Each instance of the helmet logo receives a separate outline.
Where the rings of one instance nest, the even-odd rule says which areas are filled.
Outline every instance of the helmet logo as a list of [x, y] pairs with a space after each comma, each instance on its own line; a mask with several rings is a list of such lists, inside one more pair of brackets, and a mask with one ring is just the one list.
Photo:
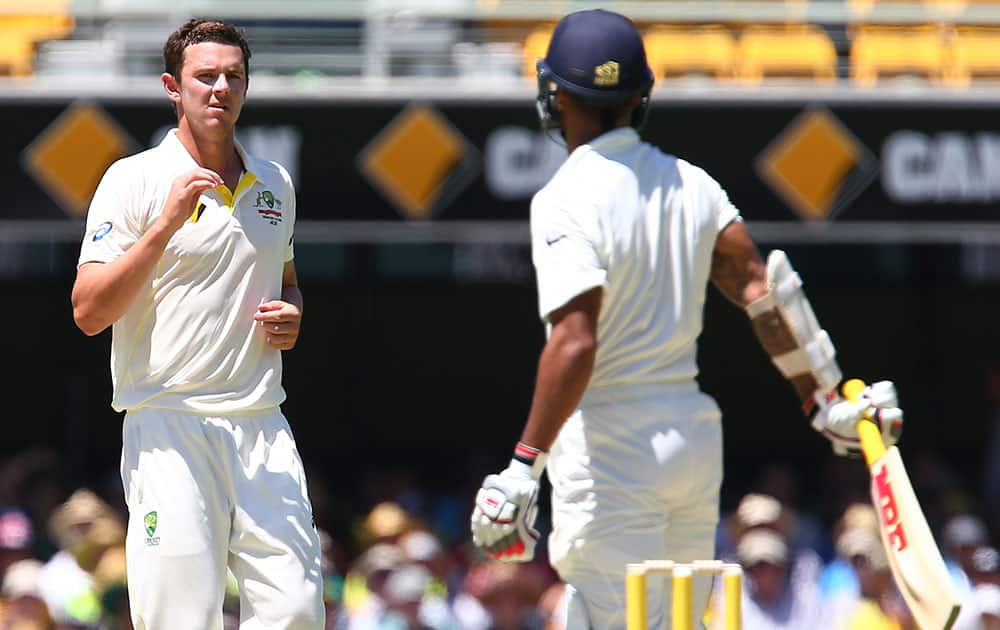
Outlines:
[[615, 61], [608, 61], [599, 65], [594, 68], [594, 85], [603, 87], [614, 86], [619, 83], [619, 63]]

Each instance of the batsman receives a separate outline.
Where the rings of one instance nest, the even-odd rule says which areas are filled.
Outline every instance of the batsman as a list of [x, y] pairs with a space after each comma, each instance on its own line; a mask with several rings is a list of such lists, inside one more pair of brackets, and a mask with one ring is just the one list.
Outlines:
[[[791, 263], [780, 250], [762, 259], [738, 212], [720, 185], [702, 169], [639, 139], [654, 81], [638, 31], [626, 17], [601, 9], [570, 13], [556, 26], [545, 58], [538, 63], [537, 109], [544, 129], [559, 129], [570, 155], [531, 203], [532, 254], [537, 276], [539, 313], [547, 329], [529, 415], [508, 468], [484, 478], [470, 524], [475, 544], [491, 557], [512, 563], [532, 559], [538, 535], [534, 526], [540, 475], [546, 469], [552, 486], [552, 530], [548, 559], [567, 585], [567, 628], [617, 629], [625, 626], [625, 565], [647, 559], [687, 561], [713, 558], [722, 468], [722, 432], [718, 405], [697, 386], [696, 348], [708, 281], [747, 313], [758, 339], [799, 396], [812, 426], [830, 440], [838, 455], [859, 449], [855, 423], [867, 414], [878, 424], [885, 445], [896, 442], [903, 423], [893, 383], [885, 381], [870, 385], [857, 400], [847, 401], [836, 390], [842, 378], [833, 343], [818, 323]], [[651, 628], [666, 628], [667, 594], [662, 584], [651, 584], [648, 596]], [[694, 585], [695, 611], [704, 610], [710, 586], [707, 579]]]

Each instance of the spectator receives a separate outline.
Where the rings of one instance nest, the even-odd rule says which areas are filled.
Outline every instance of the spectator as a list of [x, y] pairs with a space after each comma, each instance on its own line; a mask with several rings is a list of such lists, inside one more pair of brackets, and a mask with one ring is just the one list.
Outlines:
[[394, 543], [404, 534], [414, 527], [413, 519], [405, 510], [396, 503], [391, 501], [387, 501], [378, 504], [370, 511], [361, 524], [357, 536], [360, 542], [367, 547], [377, 543]]
[[566, 605], [565, 590], [566, 584], [561, 581], [557, 581], [546, 589], [539, 599], [538, 608], [543, 620], [545, 621], [544, 630], [568, 630], [566, 627]]
[[877, 529], [858, 527], [846, 531], [837, 539], [838, 553], [849, 559], [856, 573], [859, 587], [857, 599], [852, 602], [841, 601], [839, 607], [833, 610], [832, 620], [837, 630], [897, 630], [914, 628], [913, 620], [895, 588], [887, 557]]
[[398, 544], [384, 543], [377, 543], [365, 551], [355, 562], [345, 579], [344, 606], [346, 614], [346, 627], [350, 630], [364, 630], [374, 627], [385, 611], [385, 584], [394, 569], [404, 564], [405, 557]]
[[[743, 536], [752, 531], [763, 530], [775, 532], [788, 547], [790, 578], [795, 583], [817, 583], [823, 563], [817, 551], [807, 546], [795, 547], [790, 542], [798, 530], [798, 517], [794, 509], [784, 505], [776, 497], [758, 493], [749, 493], [742, 498], [733, 516], [729, 519], [732, 542], [729, 546], [738, 545]], [[720, 551], [719, 557], [731, 556], [732, 552], [725, 554]]]
[[480, 602], [489, 615], [489, 623], [486, 627], [492, 630], [542, 630], [545, 621], [537, 606], [539, 600], [547, 585], [542, 569], [537, 564], [507, 564], [487, 562], [477, 564], [470, 568], [466, 581], [466, 591]]
[[399, 543], [408, 562], [419, 564], [429, 571], [429, 577], [421, 607], [422, 618], [429, 626], [438, 627], [456, 623], [451, 607], [451, 603], [457, 590], [451, 583], [460, 583], [461, 577], [450, 557], [444, 550], [437, 538], [428, 531], [419, 529], [408, 532], [401, 537]]
[[10, 508], [0, 513], [0, 580], [4, 577], [6, 571], [11, 565], [33, 557], [32, 549], [33, 535], [32, 524], [26, 513], [17, 508]]
[[961, 612], [952, 629], [957, 630], [1000, 630], [1000, 554], [995, 548], [987, 546], [979, 546], [970, 555], [968, 576], [971, 584], [970, 592], [962, 601]]
[[399, 545], [408, 561], [422, 565], [430, 572], [431, 580], [429, 587], [437, 592], [442, 598], [447, 599], [449, 595], [448, 579], [451, 566], [450, 559], [435, 536], [427, 531], [418, 529], [408, 532], [400, 537]]
[[52, 514], [49, 524], [50, 534], [61, 548], [43, 567], [39, 581], [40, 592], [56, 623], [92, 625], [97, 623], [102, 613], [92, 573], [97, 567], [104, 551], [124, 543], [124, 528], [115, 511], [89, 490], [78, 490]]
[[819, 519], [799, 509], [800, 501], [800, 487], [799, 476], [787, 464], [777, 462], [763, 465], [762, 470], [758, 475], [755, 486], [760, 493], [773, 497], [781, 503], [783, 511], [791, 515], [790, 530], [786, 537], [793, 558], [803, 549], [810, 549], [818, 553], [822, 557], [828, 557], [829, 539]]
[[321, 569], [323, 574], [324, 588], [324, 606], [326, 610], [325, 628], [331, 629], [336, 627], [336, 623], [342, 608], [344, 593], [344, 577], [341, 567], [343, 552], [342, 548], [330, 535], [325, 529], [318, 529], [321, 552]]
[[427, 595], [432, 579], [432, 574], [421, 564], [409, 563], [396, 568], [386, 579], [383, 594], [385, 605], [384, 611], [376, 626], [380, 630], [458, 630], [458, 624], [447, 612], [447, 608], [437, 605], [428, 607], [428, 603], [440, 604], [442, 600], [436, 595]]
[[40, 598], [39, 579], [43, 565], [39, 560], [28, 558], [11, 564], [3, 575], [2, 586], [0, 586], [0, 596], [6, 600], [12, 600], [26, 595]]
[[126, 629], [132, 627], [128, 597], [126, 578], [126, 560], [124, 544], [118, 544], [108, 548], [100, 555], [92, 574], [94, 585], [94, 591], [100, 603], [102, 613], [101, 618], [101, 626], [110, 630]]
[[[799, 630], [807, 628], [820, 628], [824, 623], [822, 603], [816, 582], [797, 582], [792, 579], [789, 562], [789, 551], [787, 545], [777, 532], [766, 529], [759, 529], [743, 534], [737, 546], [737, 555], [746, 572], [746, 583], [742, 600], [744, 630]], [[718, 612], [714, 617], [722, 617]]]
[[6, 606], [3, 617], [3, 630], [55, 630], [56, 626], [45, 604], [40, 598], [29, 595], [23, 595], [14, 599]]
[[969, 574], [972, 569], [972, 556], [976, 549], [983, 545], [988, 544], [988, 533], [984, 521], [978, 516], [969, 512], [961, 512], [949, 518], [942, 529], [942, 549], [952, 580], [960, 597], [964, 599], [969, 593], [972, 587]]
[[834, 609], [851, 609], [860, 597], [860, 588], [857, 575], [851, 560], [851, 556], [855, 549], [850, 543], [854, 540], [853, 535], [844, 537], [845, 533], [857, 529], [878, 532], [878, 516], [871, 504], [858, 502], [848, 506], [834, 527], [836, 557], [822, 569], [819, 580], [821, 593]]

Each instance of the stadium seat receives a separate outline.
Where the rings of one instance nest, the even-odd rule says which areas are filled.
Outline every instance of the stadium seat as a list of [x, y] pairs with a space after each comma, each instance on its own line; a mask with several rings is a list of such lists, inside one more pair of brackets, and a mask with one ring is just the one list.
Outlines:
[[858, 86], [872, 86], [882, 78], [903, 75], [921, 77], [932, 83], [941, 83], [944, 78], [948, 56], [944, 35], [939, 27], [933, 26], [867, 26], [858, 27], [853, 37], [850, 50], [850, 76]]
[[65, 38], [71, 34], [75, 25], [73, 17], [67, 13], [66, 1], [50, 0], [39, 0], [25, 4], [3, 0], [0, 4], [0, 73], [6, 73], [13, 76], [26, 76], [32, 74], [34, 67], [35, 47], [37, 43], [48, 40]]
[[803, 24], [783, 26], [751, 26], [746, 28], [740, 37], [738, 49], [739, 53], [738, 76], [742, 81], [756, 84], [767, 78], [811, 78], [822, 83], [833, 83], [837, 75], [837, 53], [832, 41], [820, 26]]
[[6, 36], [12, 34], [20, 35], [32, 41], [40, 41], [64, 38], [71, 34], [74, 27], [74, 21], [72, 16], [65, 14], [54, 14], [50, 15], [36, 14], [29, 15], [25, 14], [6, 14], [0, 13], [0, 35]]
[[718, 25], [687, 27], [658, 27], [646, 33], [644, 39], [649, 65], [658, 79], [689, 75], [706, 74], [719, 79], [729, 79], [735, 77], [736, 59], [736, 42], [728, 30]]
[[947, 82], [959, 86], [964, 86], [977, 79], [1000, 79], [1000, 28], [979, 26], [958, 26], [952, 36], [950, 46], [951, 52], [946, 78]]
[[24, 77], [29, 76], [33, 73], [34, 65], [34, 46], [32, 42], [24, 38], [11, 36], [0, 36], [0, 75], [5, 75], [17, 77]]
[[551, 23], [536, 27], [531, 31], [525, 39], [522, 46], [522, 52], [524, 73], [526, 77], [533, 79], [537, 77], [536, 62], [545, 57], [554, 27]]

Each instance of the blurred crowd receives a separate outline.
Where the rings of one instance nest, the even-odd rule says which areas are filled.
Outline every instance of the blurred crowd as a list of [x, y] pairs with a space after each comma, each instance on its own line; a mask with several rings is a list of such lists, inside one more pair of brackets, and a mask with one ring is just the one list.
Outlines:
[[[323, 552], [328, 628], [335, 630], [560, 630], [563, 586], [545, 561], [544, 546], [532, 563], [509, 565], [488, 561], [473, 549], [466, 532], [471, 496], [437, 496], [409, 480], [395, 480], [374, 494], [370, 504], [354, 511], [345, 509], [319, 479], [312, 491]], [[796, 477], [789, 468], [778, 465], [764, 466], [752, 489], [726, 500], [717, 538], [718, 558], [740, 562], [745, 570], [742, 606], [745, 630], [784, 629], [907, 630], [916, 627], [895, 586], [879, 536], [876, 515], [868, 498], [865, 467], [857, 460], [841, 460], [825, 476], [837, 480], [823, 496], [801, 497]], [[0, 630], [116, 630], [130, 628], [124, 552], [126, 514], [115, 474], [98, 487], [67, 489], [59, 454], [35, 448], [0, 462]], [[1000, 554], [994, 546], [995, 524], [980, 502], [962, 490], [954, 475], [933, 458], [913, 457], [912, 475], [964, 607], [955, 627], [960, 630], [1000, 628]], [[239, 626], [239, 596], [231, 579], [225, 605], [226, 628]], [[721, 628], [722, 608], [721, 588], [716, 588], [705, 617], [708, 629]], [[538, 520], [544, 535], [548, 517], [544, 512]]]

